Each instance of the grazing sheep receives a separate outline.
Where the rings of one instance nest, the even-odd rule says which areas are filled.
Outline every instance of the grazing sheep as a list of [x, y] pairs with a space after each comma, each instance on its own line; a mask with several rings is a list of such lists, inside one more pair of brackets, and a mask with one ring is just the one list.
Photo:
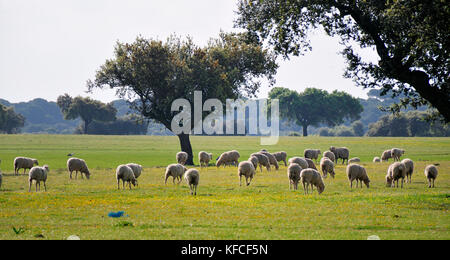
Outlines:
[[188, 153], [184, 152], [180, 152], [176, 154], [176, 159], [178, 163], [178, 164], [185, 165], [188, 159]]
[[400, 161], [401, 156], [405, 153], [405, 150], [399, 149], [397, 148], [393, 148], [391, 151], [392, 159], [393, 157], [394, 161]]
[[283, 151], [280, 152], [275, 153], [271, 154], [276, 158], [276, 160], [279, 162], [283, 161], [286, 167], [287, 165], [287, 153]]
[[334, 153], [331, 152], [331, 151], [327, 151], [323, 153], [323, 157], [325, 157], [329, 159], [334, 163], [336, 161], [336, 157], [335, 157]]
[[317, 168], [312, 160], [308, 158], [303, 158], [307, 161], [308, 165], [308, 169], [309, 168], [317, 170]]
[[269, 160], [270, 165], [274, 165], [276, 170], [279, 170], [279, 167], [278, 162], [275, 156], [269, 153], [264, 151], [260, 151], [259, 153], [265, 155]]
[[200, 152], [199, 153], [199, 160], [201, 168], [204, 166], [207, 167], [209, 166], [209, 162], [212, 160], [213, 154], [211, 153], [209, 153], [202, 151]]
[[238, 167], [239, 163], [239, 161], [240, 155], [238, 151], [234, 150], [232, 151], [230, 151], [229, 154], [230, 157], [229, 158], [232, 163], [235, 167]]
[[185, 179], [190, 188], [191, 192], [191, 195], [197, 195], [197, 189], [199, 182], [199, 171], [195, 169], [189, 169], [185, 174]]
[[82, 179], [84, 173], [87, 179], [90, 179], [90, 172], [86, 163], [84, 160], [77, 158], [70, 158], [67, 162], [67, 168], [69, 172], [70, 176], [70, 179], [72, 179], [72, 174], [75, 170], [76, 174], [75, 180], [76, 179], [79, 171], [81, 174]]
[[335, 179], [334, 164], [329, 158], [325, 157], [323, 157], [320, 162], [320, 167], [322, 171], [324, 177], [326, 179], [329, 172], [333, 179], [334, 177]]
[[334, 154], [336, 159], [335, 158], [335, 163], [337, 164], [339, 159], [342, 159], [342, 164], [344, 164], [347, 159], [347, 165], [348, 163], [349, 155], [350, 153], [348, 148], [344, 147], [338, 148], [334, 147], [330, 147], [330, 151]]
[[132, 183], [134, 187], [135, 186], [137, 185], [137, 181], [136, 179], [133, 171], [132, 168], [126, 165], [121, 165], [116, 168], [116, 173], [117, 185], [119, 191], [120, 189], [120, 180], [122, 180], [123, 184], [123, 189], [125, 189], [125, 182], [128, 182], [130, 191], [132, 189], [131, 185]]
[[256, 173], [252, 162], [246, 161], [239, 163], [238, 172], [240, 180], [240, 186], [242, 186], [242, 176], [244, 176], [245, 177], [247, 186], [249, 186], [252, 180]]
[[351, 188], [353, 188], [353, 181], [356, 180], [356, 188], [358, 188], [358, 183], [360, 183], [360, 187], [362, 188], [362, 186], [363, 181], [365, 185], [369, 188], [370, 180], [367, 174], [366, 170], [363, 166], [356, 164], [350, 164], [349, 166], [348, 164], [346, 171], [348, 178], [349, 179]]
[[396, 188], [397, 187], [398, 189], [398, 183], [401, 178], [401, 188], [403, 188], [404, 180], [406, 176], [406, 165], [400, 162], [396, 162], [389, 166], [387, 175], [386, 177], [387, 187], [393, 187], [395, 186], [395, 182], [397, 182]]
[[258, 166], [259, 162], [258, 158], [254, 156], [251, 156], [248, 161], [250, 161], [253, 165], [255, 169], [256, 170]]
[[255, 153], [250, 155], [252, 156], [250, 157], [256, 157], [258, 160], [259, 165], [261, 173], [263, 171], [262, 168], [263, 166], [266, 167], [267, 171], [271, 171], [271, 169], [269, 159], [268, 157], [260, 153]]
[[391, 150], [387, 150], [383, 152], [381, 158], [382, 161], [390, 161], [388, 160], [392, 158]]
[[360, 158], [356, 157], [351, 159], [347, 162], [350, 164], [359, 163], [361, 162]]
[[434, 165], [430, 165], [426, 167], [424, 173], [427, 179], [428, 179], [429, 187], [430, 188], [435, 188], [435, 179], [437, 178], [438, 174], [438, 170], [436, 166]]
[[406, 179], [407, 177], [406, 183], [412, 183], [412, 177], [414, 170], [414, 162], [412, 160], [408, 159], [404, 159], [401, 163], [403, 163], [406, 167]]
[[303, 169], [301, 172], [300, 177], [304, 188], [305, 194], [309, 194], [309, 190], [308, 186], [311, 185], [312, 191], [314, 191], [314, 186], [316, 186], [319, 194], [320, 194], [324, 191], [325, 187], [324, 183], [320, 174], [317, 170], [311, 169]]
[[380, 163], [381, 162], [381, 158], [379, 157], [374, 157], [373, 162], [376, 163]]
[[177, 179], [179, 180], [178, 184], [182, 181], [182, 177], [183, 175], [187, 170], [187, 169], [184, 165], [178, 164], [171, 164], [166, 168], [165, 177], [165, 184], [167, 184], [167, 181], [169, 177], [172, 177], [173, 179], [173, 184], [175, 184], [175, 180]]
[[131, 168], [133, 171], [135, 178], [137, 179], [141, 176], [143, 169], [141, 165], [133, 163], [130, 163], [126, 165]]
[[309, 149], [305, 149], [307, 150], [304, 150], [304, 157], [309, 159], [313, 159], [317, 162], [319, 156], [321, 152], [320, 150]]
[[19, 171], [20, 169], [24, 169], [24, 175], [26, 174], [26, 170], [29, 169], [33, 168], [34, 165], [39, 165], [38, 160], [30, 158], [22, 157], [16, 157], [14, 161], [14, 175], [19, 175]]
[[308, 162], [303, 158], [298, 157], [294, 157], [289, 159], [289, 164], [296, 163], [302, 167], [302, 169], [307, 169], [308, 167]]
[[33, 167], [29, 172], [29, 180], [28, 178], [29, 184], [29, 192], [31, 192], [32, 181], [34, 180], [36, 184], [36, 193], [38, 190], [38, 184], [39, 186], [39, 192], [40, 190], [40, 184], [41, 180], [44, 184], [44, 188], [46, 192], [46, 183], [49, 171], [49, 167], [46, 165], [42, 166], [44, 167]]
[[236, 163], [235, 159], [236, 155], [231, 153], [232, 152], [223, 152], [216, 161], [216, 164], [217, 168], [218, 168], [223, 165], [224, 167], [236, 164]]
[[291, 163], [288, 168], [287, 173], [289, 180], [289, 189], [291, 190], [293, 185], [294, 190], [298, 190], [298, 184], [301, 178], [300, 179], [300, 174], [302, 170], [302, 169], [298, 164], [294, 163]]

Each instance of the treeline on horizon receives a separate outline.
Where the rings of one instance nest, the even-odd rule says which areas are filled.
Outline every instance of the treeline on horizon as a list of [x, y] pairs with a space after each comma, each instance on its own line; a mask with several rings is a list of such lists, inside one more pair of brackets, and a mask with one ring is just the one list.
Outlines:
[[[358, 136], [369, 136], [376, 137], [380, 136], [395, 137], [450, 137], [450, 127], [438, 121], [432, 122], [427, 121], [426, 107], [415, 110], [407, 110], [395, 116], [390, 113], [381, 111], [379, 107], [387, 107], [399, 101], [401, 97], [392, 98], [388, 96], [381, 97], [379, 90], [371, 90], [368, 94], [368, 99], [358, 99], [363, 108], [359, 120], [352, 122], [348, 121], [341, 125], [334, 127], [328, 127], [324, 125], [312, 126], [309, 131], [311, 135], [328, 136], [341, 136], [345, 137]], [[0, 98], [1, 109], [10, 111], [7, 113], [3, 112], [0, 116], [0, 133], [16, 134], [20, 133], [35, 134], [84, 134], [84, 123], [81, 119], [65, 120], [60, 108], [56, 102], [52, 102], [39, 98], [28, 102], [12, 103]], [[128, 103], [123, 100], [116, 100], [111, 103], [117, 111], [115, 120], [108, 122], [93, 121], [87, 129], [88, 134], [97, 135], [154, 135], [161, 136], [173, 134], [161, 124], [151, 121], [139, 121], [130, 109]], [[280, 124], [280, 132], [282, 136], [301, 136], [302, 127], [287, 119], [282, 118]]]

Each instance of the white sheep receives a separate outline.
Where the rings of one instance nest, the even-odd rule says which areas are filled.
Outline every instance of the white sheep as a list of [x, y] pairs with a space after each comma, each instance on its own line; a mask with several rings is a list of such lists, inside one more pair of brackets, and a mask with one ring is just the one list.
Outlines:
[[320, 174], [317, 170], [311, 169], [303, 169], [300, 175], [303, 186], [306, 195], [307, 194], [309, 193], [309, 185], [311, 186], [312, 190], [313, 192], [314, 190], [313, 186], [316, 186], [319, 194], [320, 194], [324, 191], [325, 187], [323, 180]]
[[123, 184], [123, 189], [125, 189], [125, 182], [128, 182], [130, 191], [132, 187], [131, 186], [133, 183], [133, 186], [137, 186], [137, 180], [135, 177], [133, 170], [129, 166], [125, 165], [119, 165], [116, 170], [116, 174], [117, 184], [118, 190], [120, 190], [120, 180], [122, 180]]
[[259, 153], [265, 155], [269, 160], [270, 165], [276, 166], [275, 167], [275, 169], [278, 170], [279, 168], [278, 162], [275, 156], [271, 154], [268, 152], [264, 151], [260, 151]]
[[384, 161], [390, 161], [388, 160], [392, 158], [391, 150], [387, 150], [383, 152], [381, 158], [381, 159], [384, 163]]
[[329, 172], [333, 179], [334, 177], [335, 179], [334, 164], [329, 158], [325, 157], [323, 157], [320, 162], [320, 167], [322, 171], [324, 178], [326, 178]]
[[426, 167], [424, 173], [427, 179], [429, 184], [429, 188], [435, 188], [435, 181], [438, 175], [438, 170], [436, 166], [434, 165], [430, 165]]
[[301, 178], [300, 176], [302, 169], [298, 164], [294, 163], [290, 164], [287, 170], [287, 173], [289, 181], [289, 189], [291, 190], [293, 185], [294, 190], [298, 190], [298, 184]]
[[319, 156], [321, 152], [321, 151], [317, 149], [318, 150], [311, 149], [308, 149], [304, 150], [304, 157], [309, 159], [313, 159], [317, 162]]
[[269, 159], [268, 157], [260, 153], [255, 153], [250, 155], [252, 156], [250, 157], [256, 157], [258, 159], [258, 163], [260, 168], [261, 173], [263, 171], [262, 168], [263, 166], [266, 167], [267, 171], [271, 171], [271, 169]]
[[356, 188], [358, 188], [358, 183], [360, 183], [360, 187], [363, 188], [362, 183], [364, 182], [368, 189], [370, 185], [370, 180], [367, 174], [366, 170], [363, 166], [356, 164], [349, 164], [347, 167], [346, 171], [348, 178], [350, 182], [350, 187], [353, 188], [353, 181], [357, 180], [356, 181]]
[[404, 180], [406, 177], [406, 165], [400, 162], [396, 162], [389, 166], [388, 171], [386, 178], [387, 187], [395, 187], [395, 182], [397, 183], [396, 187], [398, 188], [399, 184], [399, 180], [401, 179], [401, 188], [403, 188]]
[[381, 158], [379, 157], [374, 157], [373, 162], [374, 163], [380, 163], [381, 162]]
[[337, 148], [332, 146], [331, 148], [330, 146], [330, 150], [335, 156], [335, 163], [337, 164], [339, 159], [342, 159], [342, 164], [344, 164], [347, 159], [347, 163], [348, 165], [349, 153], [350, 155], [349, 149], [345, 147]]
[[201, 168], [204, 167], [208, 167], [209, 165], [209, 163], [212, 159], [213, 155], [212, 153], [208, 153], [203, 151], [200, 151], [198, 157], [199, 155], [199, 161]]
[[336, 160], [334, 153], [330, 151], [326, 151], [323, 153], [323, 157], [325, 157], [329, 159], [334, 163]]
[[259, 162], [258, 158], [254, 156], [252, 156], [247, 160], [250, 161], [252, 163], [255, 169], [256, 170], [258, 166]]
[[303, 158], [299, 157], [294, 157], [289, 159], [289, 164], [296, 163], [302, 167], [302, 169], [306, 169], [309, 168], [308, 162]]
[[176, 159], [178, 163], [178, 164], [185, 165], [188, 159], [188, 153], [184, 152], [180, 152], [176, 154]]
[[167, 184], [167, 181], [169, 177], [171, 177], [173, 178], [173, 182], [175, 185], [175, 180], [178, 179], [178, 184], [182, 181], [182, 177], [183, 175], [187, 170], [187, 169], [184, 165], [178, 164], [171, 164], [166, 168], [165, 177], [165, 184]]
[[46, 191], [46, 183], [49, 171], [49, 167], [46, 165], [42, 166], [44, 167], [33, 167], [29, 172], [29, 180], [28, 178], [29, 184], [29, 192], [31, 192], [32, 181], [34, 180], [36, 184], [36, 193], [38, 190], [38, 184], [39, 186], [39, 192], [40, 190], [40, 182], [43, 182], [45, 191]]
[[242, 176], [244, 176], [246, 180], [246, 185], [249, 186], [256, 173], [255, 169], [252, 162], [246, 161], [242, 162], [241, 162], [238, 167], [238, 173], [240, 181], [240, 186], [242, 186]]
[[279, 152], [277, 152], [272, 154], [276, 159], [279, 162], [283, 161], [286, 167], [287, 165], [287, 153], [283, 151]]
[[83, 159], [75, 158], [69, 158], [67, 162], [67, 168], [69, 172], [70, 176], [70, 179], [72, 179], [72, 174], [75, 170], [76, 174], [75, 180], [76, 179], [79, 171], [81, 174], [82, 179], [84, 173], [87, 179], [90, 179], [90, 172], [86, 163]]
[[191, 195], [197, 195], [197, 189], [199, 182], [200, 177], [199, 172], [198, 170], [194, 169], [189, 169], [185, 174], [185, 179], [191, 191]]
[[238, 167], [240, 155], [238, 151], [234, 150], [233, 150], [229, 152], [229, 156], [230, 156], [229, 158], [232, 163], [235, 167]]
[[391, 151], [392, 159], [393, 157], [394, 161], [400, 161], [401, 156], [405, 153], [405, 150], [399, 149], [397, 148], [393, 148]]
[[14, 175], [19, 175], [19, 171], [20, 169], [24, 169], [24, 175], [26, 174], [26, 170], [29, 169], [33, 168], [33, 166], [38, 165], [39, 165], [38, 160], [30, 158], [22, 157], [16, 157], [14, 161]]
[[412, 183], [412, 177], [414, 170], [414, 162], [410, 159], [405, 159], [400, 163], [403, 163], [406, 167], [406, 183]]
[[133, 171], [135, 178], [137, 179], [141, 176], [143, 169], [143, 167], [141, 165], [133, 163], [130, 163], [126, 165], [131, 168]]
[[357, 157], [351, 159], [347, 162], [350, 164], [360, 163], [361, 161], [361, 159]]
[[231, 154], [228, 152], [223, 152], [216, 161], [216, 164], [217, 168], [218, 168], [223, 165], [225, 167], [231, 165], [233, 163]]

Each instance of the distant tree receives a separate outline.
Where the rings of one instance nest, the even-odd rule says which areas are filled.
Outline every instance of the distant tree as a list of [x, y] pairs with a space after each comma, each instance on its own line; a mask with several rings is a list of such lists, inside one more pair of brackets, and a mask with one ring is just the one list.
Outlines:
[[0, 132], [6, 133], [9, 134], [13, 134], [20, 133], [22, 126], [23, 128], [25, 123], [25, 119], [22, 115], [15, 112], [13, 107], [7, 107], [0, 104]]
[[[94, 81], [88, 81], [88, 90], [105, 87], [115, 89], [120, 97], [129, 100], [132, 108], [147, 119], [152, 119], [162, 124], [168, 129], [172, 129], [172, 120], [176, 114], [171, 111], [173, 101], [180, 98], [188, 100], [193, 108], [193, 91], [201, 91], [204, 100], [212, 98], [217, 99], [225, 103], [226, 99], [234, 99], [244, 96], [253, 97], [260, 87], [260, 79], [266, 77], [272, 85], [277, 67], [275, 57], [260, 44], [256, 43], [246, 34], [228, 34], [222, 33], [219, 39], [212, 39], [207, 46], [202, 48], [197, 46], [189, 39], [184, 41], [174, 35], [164, 43], [160, 41], [151, 39], [149, 40], [139, 37], [131, 44], [117, 42], [115, 49], [114, 58], [106, 61], [97, 73]], [[181, 150], [189, 154], [187, 165], [193, 165], [193, 154], [189, 134], [183, 133], [178, 135], [180, 142]], [[192, 129], [195, 122], [192, 119]]]
[[[147, 120], [143, 120], [139, 118], [134, 115], [131, 115], [118, 118], [114, 121], [108, 122], [103, 122], [95, 121], [91, 123], [88, 130], [90, 134], [97, 135], [146, 135], [147, 133], [149, 123]], [[81, 127], [76, 131], [82, 131]]]
[[[311, 49], [308, 37], [310, 32], [319, 26], [323, 27], [328, 35], [340, 37], [345, 48], [342, 53], [348, 64], [345, 76], [352, 79], [360, 86], [367, 88], [380, 88], [382, 96], [392, 90], [393, 96], [406, 95], [400, 102], [390, 107], [391, 112], [397, 113], [403, 108], [410, 105], [416, 108], [425, 104], [430, 105], [438, 110], [446, 122], [450, 122], [450, 88], [449, 83], [450, 53], [450, 10], [448, 1], [438, 0], [411, 0], [405, 1], [377, 0], [268, 0], [240, 0], [238, 10], [239, 17], [236, 22], [237, 26], [248, 30], [256, 40], [264, 41], [273, 46], [276, 52], [286, 57], [299, 55]], [[375, 48], [380, 60], [376, 63], [364, 61], [357, 52], [356, 44], [363, 48]]]
[[363, 123], [360, 121], [354, 121], [356, 122], [352, 123], [351, 127], [353, 131], [355, 136], [364, 136], [365, 132]]
[[272, 99], [280, 99], [280, 111], [282, 116], [291, 120], [303, 127], [303, 135], [308, 137], [308, 127], [323, 124], [330, 126], [335, 126], [344, 123], [344, 120], [349, 120], [353, 121], [359, 119], [363, 109], [358, 100], [343, 92], [334, 91], [331, 94], [326, 91], [313, 88], [308, 88], [303, 92], [299, 93], [285, 88], [275, 88], [270, 91], [269, 96]]
[[117, 111], [112, 104], [105, 104], [99, 101], [94, 100], [90, 98], [77, 97], [73, 98], [66, 94], [57, 98], [57, 103], [61, 110], [64, 116], [64, 120], [74, 120], [80, 118], [84, 121], [83, 132], [84, 134], [88, 134], [89, 125], [94, 121], [105, 122], [115, 121]]

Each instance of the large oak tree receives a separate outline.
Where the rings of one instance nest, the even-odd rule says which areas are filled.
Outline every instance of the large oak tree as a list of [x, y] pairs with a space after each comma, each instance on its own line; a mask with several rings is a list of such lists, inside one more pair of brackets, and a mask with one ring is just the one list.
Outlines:
[[[416, 108], [425, 104], [436, 108], [446, 121], [450, 122], [450, 89], [449, 85], [450, 51], [450, 6], [447, 1], [437, 0], [269, 0], [239, 0], [237, 26], [248, 30], [255, 39], [267, 42], [274, 47], [277, 53], [286, 56], [299, 55], [311, 49], [307, 33], [321, 26], [331, 36], [339, 36], [345, 46], [343, 53], [349, 64], [345, 75], [365, 88], [380, 88], [383, 94], [393, 90], [394, 97], [402, 93], [407, 96], [398, 104], [390, 108], [394, 112], [399, 112], [401, 108], [411, 105]], [[354, 49], [358, 45], [363, 48], [375, 48], [380, 60], [376, 63], [365, 62]]]

